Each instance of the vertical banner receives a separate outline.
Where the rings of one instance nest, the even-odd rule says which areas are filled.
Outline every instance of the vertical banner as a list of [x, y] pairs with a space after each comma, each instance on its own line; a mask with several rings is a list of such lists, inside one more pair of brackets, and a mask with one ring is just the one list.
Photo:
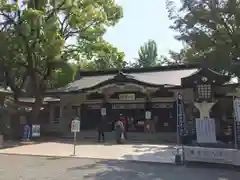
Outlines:
[[178, 140], [179, 142], [179, 138], [184, 136], [186, 135], [185, 124], [186, 121], [185, 116], [184, 103], [182, 95], [179, 93], [178, 92], [177, 101], [177, 130]]
[[235, 144], [235, 148], [237, 148], [240, 143], [240, 98], [234, 98], [233, 96], [233, 100], [234, 114], [234, 130]]

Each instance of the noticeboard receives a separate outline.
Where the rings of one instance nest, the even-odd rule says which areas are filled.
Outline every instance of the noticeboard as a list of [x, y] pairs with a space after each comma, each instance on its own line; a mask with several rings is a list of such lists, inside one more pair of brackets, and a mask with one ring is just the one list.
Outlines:
[[71, 132], [80, 132], [80, 121], [78, 120], [73, 120], [71, 124]]
[[34, 124], [36, 125], [32, 125], [32, 137], [40, 137], [40, 125]]

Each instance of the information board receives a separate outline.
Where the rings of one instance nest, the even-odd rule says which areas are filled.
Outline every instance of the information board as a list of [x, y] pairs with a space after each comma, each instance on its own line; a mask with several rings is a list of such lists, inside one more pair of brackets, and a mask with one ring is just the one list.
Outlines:
[[80, 132], [80, 120], [76, 120], [78, 119], [74, 120], [73, 120], [71, 124], [71, 132]]
[[33, 125], [32, 126], [32, 137], [40, 137], [40, 125], [35, 125], [37, 124]]
[[145, 119], [150, 120], [151, 118], [151, 112], [150, 111], [146, 111], [145, 114]]

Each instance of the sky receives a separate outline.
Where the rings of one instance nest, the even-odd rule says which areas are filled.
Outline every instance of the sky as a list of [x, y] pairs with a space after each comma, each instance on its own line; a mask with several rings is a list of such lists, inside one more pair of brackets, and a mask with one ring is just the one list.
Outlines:
[[[138, 57], [138, 50], [140, 47], [142, 45], [150, 39], [155, 40], [158, 46], [159, 51], [159, 55], [168, 55], [169, 50], [179, 51], [182, 47], [181, 43], [174, 39], [175, 33], [168, 27], [173, 23], [169, 20], [167, 11], [165, 5], [165, 0], [114, 0], [123, 7], [123, 18], [113, 27], [109, 28], [104, 36], [104, 39], [111, 43], [121, 51], [125, 53], [125, 61], [132, 61]], [[173, 0], [178, 6], [180, 0]], [[75, 42], [74, 38], [69, 40], [70, 44], [71, 43]], [[20, 0], [20, 4], [23, 0]]]
[[[150, 39], [155, 40], [158, 46], [159, 51], [159, 55], [168, 55], [169, 50], [179, 51], [183, 45], [181, 43], [174, 39], [174, 35], [176, 35], [176, 33], [169, 29], [171, 22], [168, 18], [167, 11], [165, 5], [165, 0], [117, 0], [115, 1], [123, 7], [124, 17], [120, 20], [118, 24], [113, 27], [109, 28], [107, 32], [103, 38], [125, 53], [125, 61], [132, 61], [133, 59], [138, 57], [138, 50], [140, 46]], [[173, 0], [177, 3], [179, 3], [179, 0]]]

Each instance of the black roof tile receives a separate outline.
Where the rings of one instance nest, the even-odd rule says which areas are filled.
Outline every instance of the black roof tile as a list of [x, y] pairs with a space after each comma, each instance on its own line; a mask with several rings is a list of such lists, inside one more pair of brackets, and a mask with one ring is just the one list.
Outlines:
[[[123, 69], [121, 72], [128, 77], [130, 77], [136, 80], [137, 81], [135, 82], [140, 81], [144, 83], [149, 84], [156, 86], [161, 86], [165, 85], [170, 86], [177, 86], [181, 85], [181, 78], [186, 77], [198, 71], [198, 69], [196, 65], [181, 65], [179, 66], [175, 66], [157, 67], [149, 68], [127, 69]], [[119, 70], [110, 70], [106, 71], [81, 71], [80, 73], [81, 77], [80, 79], [73, 82], [62, 88], [52, 91], [53, 92], [61, 92], [63, 93], [81, 91], [96, 86], [101, 83], [105, 81], [113, 79], [119, 72]]]

